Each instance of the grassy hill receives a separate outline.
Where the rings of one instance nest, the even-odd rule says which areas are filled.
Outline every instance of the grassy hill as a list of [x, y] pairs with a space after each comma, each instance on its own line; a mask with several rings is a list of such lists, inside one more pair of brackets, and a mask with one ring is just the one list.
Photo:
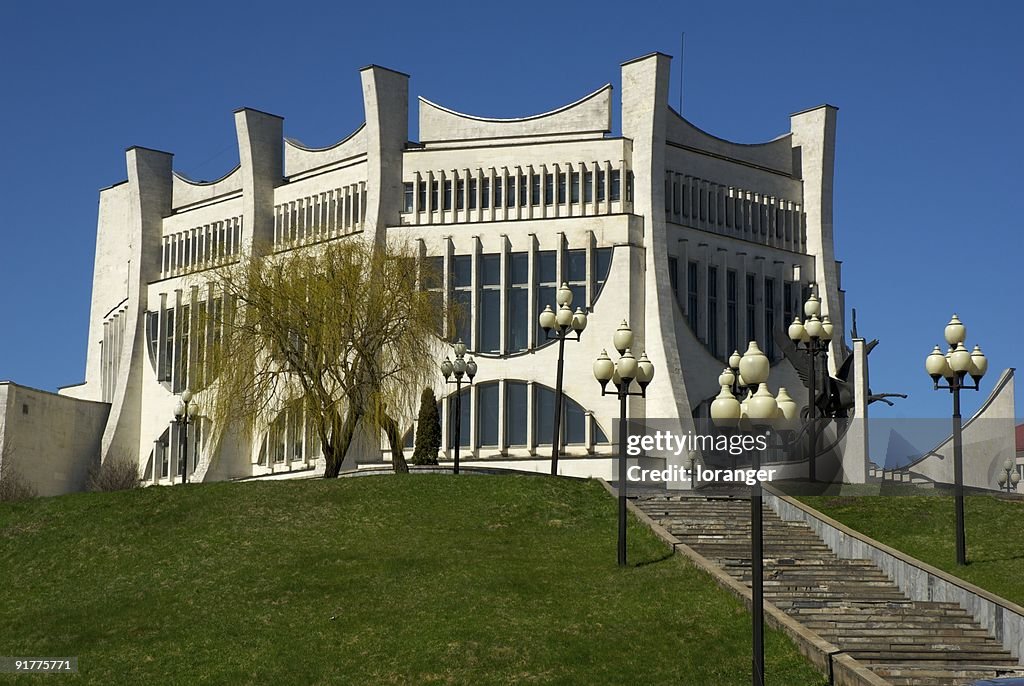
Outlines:
[[[0, 506], [0, 655], [79, 656], [80, 675], [59, 678], [88, 683], [435, 684], [749, 684], [749, 614], [704, 574], [668, 556], [670, 551], [642, 526], [631, 522], [630, 567], [621, 571], [615, 564], [615, 504], [596, 483], [544, 478], [417, 475], [318, 481], [204, 485], [68, 496]], [[782, 635], [768, 632], [768, 669], [772, 684], [823, 684], [823, 680]]]
[[968, 565], [962, 568], [956, 564], [954, 499], [947, 491], [933, 492], [930, 496], [832, 496], [801, 497], [802, 501], [857, 531], [1016, 603], [1024, 606], [1024, 579], [1021, 575], [1021, 567], [1024, 562], [1024, 501], [981, 495], [965, 496], [965, 529]]

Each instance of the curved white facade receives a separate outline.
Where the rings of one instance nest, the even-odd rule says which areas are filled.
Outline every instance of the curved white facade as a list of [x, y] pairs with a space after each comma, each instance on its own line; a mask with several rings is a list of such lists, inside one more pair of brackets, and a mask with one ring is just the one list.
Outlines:
[[[609, 476], [617, 399], [600, 396], [590, 365], [625, 318], [658, 370], [645, 399], [630, 399], [630, 415], [682, 419], [705, 413], [726, 357], [753, 337], [773, 356], [772, 386], [786, 385], [799, 403], [807, 401], [796, 374], [773, 347], [771, 330], [787, 326], [812, 281], [819, 285], [823, 311], [835, 322], [835, 346], [843, 345], [843, 297], [832, 237], [832, 188], [836, 110], [828, 105], [792, 115], [790, 132], [765, 144], [743, 145], [720, 140], [694, 127], [668, 106], [669, 57], [656, 53], [622, 65], [621, 136], [611, 136], [611, 85], [546, 114], [516, 119], [484, 119], [419, 100], [421, 142], [408, 141], [408, 76], [374, 65], [361, 70], [366, 123], [333, 146], [314, 150], [284, 139], [283, 119], [248, 108], [234, 112], [241, 166], [215, 182], [198, 184], [172, 172], [172, 154], [137, 147], [127, 150], [128, 180], [101, 191], [86, 380], [64, 394], [111, 403], [101, 442], [103, 455], [136, 454], [145, 480], [168, 483], [178, 480], [178, 436], [172, 420], [178, 393], [189, 383], [186, 361], [201, 361], [204, 347], [218, 335], [212, 324], [199, 331], [200, 312], [225, 306], [201, 282], [202, 272], [249, 255], [331, 240], [407, 239], [443, 269], [447, 297], [469, 302], [472, 318], [463, 334], [480, 367], [468, 400], [464, 460], [545, 470], [551, 447], [549, 406], [556, 365], [557, 346], [540, 342], [536, 318], [562, 280], [574, 287], [575, 304], [590, 308], [589, 323], [580, 343], [566, 343], [565, 392], [571, 401], [564, 424], [564, 474]], [[286, 413], [266, 431], [209, 445], [209, 426], [199, 423], [197, 461], [188, 468], [193, 480], [233, 478], [306, 468], [316, 463], [316, 444], [304, 433], [302, 418]], [[389, 459], [374, 436], [349, 452], [361, 464]], [[436, 394], [449, 392], [438, 376]]]

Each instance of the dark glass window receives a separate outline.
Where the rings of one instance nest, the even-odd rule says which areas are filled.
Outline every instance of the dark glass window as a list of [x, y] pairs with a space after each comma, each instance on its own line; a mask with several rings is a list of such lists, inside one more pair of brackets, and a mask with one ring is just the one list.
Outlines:
[[783, 330], [785, 330], [794, 318], [793, 295], [793, 282], [785, 281], [783, 285]]
[[676, 301], [681, 307], [682, 303], [679, 290], [678, 258], [674, 256], [668, 256], [668, 265], [670, 284], [671, 290]]
[[527, 175], [521, 175], [519, 179], [519, 191], [518, 189], [519, 206], [527, 206], [527, 201], [528, 185], [529, 181]]
[[472, 299], [471, 287], [472, 283], [472, 257], [468, 255], [459, 255], [452, 258], [452, 301], [455, 311], [455, 340], [461, 339], [469, 349], [474, 350], [472, 335], [472, 313], [471, 309]]
[[599, 170], [597, 173], [597, 198], [598, 202], [604, 202], [606, 198], [606, 175], [604, 170]]
[[514, 207], [516, 203], [516, 189], [515, 178], [510, 176], [505, 178], [506, 196], [506, 207]]
[[687, 281], [687, 316], [688, 322], [694, 334], [699, 338], [698, 323], [698, 263], [693, 261], [688, 262]]
[[534, 411], [535, 443], [551, 445], [553, 431], [554, 403], [555, 394], [552, 389], [538, 384], [534, 384]]
[[468, 209], [472, 210], [477, 208], [477, 200], [478, 182], [475, 178], [469, 180], [469, 188]]
[[552, 205], [554, 201], [554, 177], [551, 173], [547, 173], [545, 178], [545, 182], [544, 205]]
[[[555, 394], [553, 389], [536, 383], [534, 387], [535, 431], [535, 439], [537, 444], [551, 445], [554, 428], [553, 424], [555, 401]], [[561, 444], [584, 444], [586, 439], [586, 426], [587, 416], [583, 407], [571, 399], [563, 395], [563, 399], [560, 426]]]
[[159, 323], [159, 312], [146, 312], [146, 328], [148, 347], [151, 365], [154, 371], [156, 371], [156, 364], [159, 347], [159, 333], [158, 329]]
[[538, 206], [541, 202], [541, 180], [539, 174], [533, 174], [531, 181], [531, 202], [533, 206]]
[[435, 210], [439, 209], [439, 181], [433, 181], [431, 185], [431, 209]]
[[585, 172], [583, 181], [584, 187], [583, 197], [585, 203], [589, 203], [593, 201], [593, 172]]
[[158, 460], [160, 464], [160, 478], [169, 478], [170, 474], [170, 461], [169, 438], [169, 430], [167, 430], [161, 436], [155, 448], [158, 453]]
[[777, 326], [775, 319], [775, 280], [771, 278], [766, 278], [764, 286], [765, 313], [764, 350], [766, 356], [772, 361], [775, 356], [775, 348], [774, 333]]
[[583, 407], [567, 397], [563, 396], [564, 414], [562, 422], [563, 429], [562, 430], [564, 444], [584, 444], [586, 441], [586, 422], [588, 418]]
[[443, 210], [451, 210], [452, 206], [452, 181], [447, 179], [444, 183], [444, 201]]
[[747, 273], [746, 276], [746, 324], [748, 341], [756, 339], [756, 286], [755, 275]]
[[731, 354], [731, 352], [739, 349], [738, 334], [737, 289], [737, 274], [735, 270], [727, 270], [727, 347], [726, 354]]
[[499, 394], [499, 387], [497, 382], [491, 382], [480, 385], [477, 390], [478, 441], [480, 446], [498, 446], [499, 422], [498, 416]]
[[509, 256], [509, 286], [507, 324], [508, 328], [507, 337], [508, 350], [514, 352], [528, 349], [529, 340], [528, 336], [529, 328], [529, 269], [527, 253], [514, 253]]
[[509, 381], [506, 385], [506, 422], [507, 442], [509, 446], [526, 446], [527, 442], [528, 419], [527, 384], [523, 382]]
[[455, 201], [456, 209], [461, 210], [465, 208], [465, 180], [459, 179], [456, 184], [456, 197]]
[[595, 252], [595, 287], [594, 291], [595, 295], [601, 290], [609, 275], [613, 248], [598, 248]]
[[[574, 294], [577, 299], [586, 294], [582, 291], [586, 284], [587, 272], [586, 249], [575, 249], [567, 251], [567, 280], [570, 286], [579, 286], [582, 288], [574, 288]], [[574, 305], [582, 306], [582, 303], [574, 301]]]
[[413, 211], [414, 199], [414, 184], [410, 182], [408, 183], [404, 183], [404, 212], [408, 213]]
[[580, 202], [580, 172], [572, 172], [571, 179], [571, 192], [570, 190], [571, 203], [575, 204]]
[[493, 198], [493, 207], [497, 209], [502, 207], [502, 197], [503, 180], [500, 176], [494, 179]]
[[[470, 389], [467, 387], [462, 389], [459, 395], [460, 409], [459, 418], [459, 445], [464, 448], [470, 447], [471, 422], [472, 415], [471, 408]], [[448, 431], [448, 435], [450, 439], [455, 436], [455, 423], [456, 401], [455, 394], [453, 393], [448, 396], [449, 407], [447, 412], [451, 422]]]
[[477, 310], [479, 343], [475, 349], [484, 352], [499, 352], [500, 346], [500, 318], [501, 314], [500, 269], [501, 257], [499, 253], [480, 255], [480, 266], [478, 304]]
[[707, 305], [708, 309], [707, 316], [708, 331], [707, 332], [707, 346], [712, 355], [717, 357], [719, 353], [718, 348], [718, 314], [717, 303], [718, 299], [717, 284], [717, 277], [718, 269], [714, 266], [709, 266], [708, 271], [707, 296]]
[[565, 172], [558, 173], [558, 191], [557, 204], [565, 204], [567, 195], [566, 194], [566, 189], [567, 181]]
[[621, 174], [619, 170], [611, 170], [610, 187], [610, 201], [620, 201], [620, 190], [621, 182], [620, 184]]
[[[557, 272], [556, 251], [538, 251], [536, 259], [537, 284], [536, 291], [536, 304], [538, 316], [544, 310], [545, 306], [550, 305], [553, 310], [556, 306]], [[541, 328], [537, 326], [537, 343], [546, 342], [546, 334]]]
[[490, 178], [486, 178], [482, 180], [481, 203], [481, 209], [487, 209], [490, 207]]

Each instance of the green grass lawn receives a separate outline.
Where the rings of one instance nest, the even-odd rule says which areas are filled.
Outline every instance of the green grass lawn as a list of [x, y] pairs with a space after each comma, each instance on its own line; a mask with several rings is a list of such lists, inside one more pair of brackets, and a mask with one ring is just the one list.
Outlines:
[[971, 495], [965, 497], [965, 524], [968, 565], [962, 568], [956, 564], [954, 499], [944, 491], [931, 496], [840, 496], [800, 497], [802, 501], [850, 527], [888, 545], [1016, 603], [1024, 605], [1024, 576], [1020, 573], [1024, 565], [1024, 502], [1001, 499], [993, 496]]
[[[669, 557], [669, 550], [638, 522], [630, 522], [630, 568], [615, 566], [616, 504], [597, 483], [545, 478], [417, 475], [413, 476], [151, 488], [112, 494], [82, 494], [0, 506], [0, 655], [79, 656], [79, 677], [31, 677], [108, 684], [258, 683], [263, 684], [749, 684], [750, 618], [739, 602], [690, 565]], [[767, 636], [767, 668], [772, 683], [799, 686], [825, 683], [787, 639], [772, 630]]]

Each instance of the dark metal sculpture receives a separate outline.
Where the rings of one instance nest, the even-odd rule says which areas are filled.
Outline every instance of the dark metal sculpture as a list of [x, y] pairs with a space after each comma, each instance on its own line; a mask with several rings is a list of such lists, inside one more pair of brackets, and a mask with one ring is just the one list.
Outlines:
[[[842, 346], [845, 357], [838, 369], [835, 377], [829, 375], [825, 364], [816, 370], [818, 377], [814, 386], [819, 390], [813, 400], [821, 417], [843, 418], [848, 417], [855, 405], [855, 391], [853, 381], [854, 356], [843, 342]], [[775, 342], [795, 369], [805, 387], [810, 388], [811, 375], [809, 362], [806, 355], [800, 353], [792, 342], [782, 330], [776, 329], [774, 333]], [[885, 393], [873, 394], [869, 388], [868, 404], [880, 401], [892, 406], [893, 402], [887, 399], [892, 397], [907, 398], [907, 394], [895, 393]], [[879, 343], [878, 339], [873, 339], [865, 345], [865, 354], [868, 355]], [[853, 310], [852, 336], [857, 339], [856, 310]]]

